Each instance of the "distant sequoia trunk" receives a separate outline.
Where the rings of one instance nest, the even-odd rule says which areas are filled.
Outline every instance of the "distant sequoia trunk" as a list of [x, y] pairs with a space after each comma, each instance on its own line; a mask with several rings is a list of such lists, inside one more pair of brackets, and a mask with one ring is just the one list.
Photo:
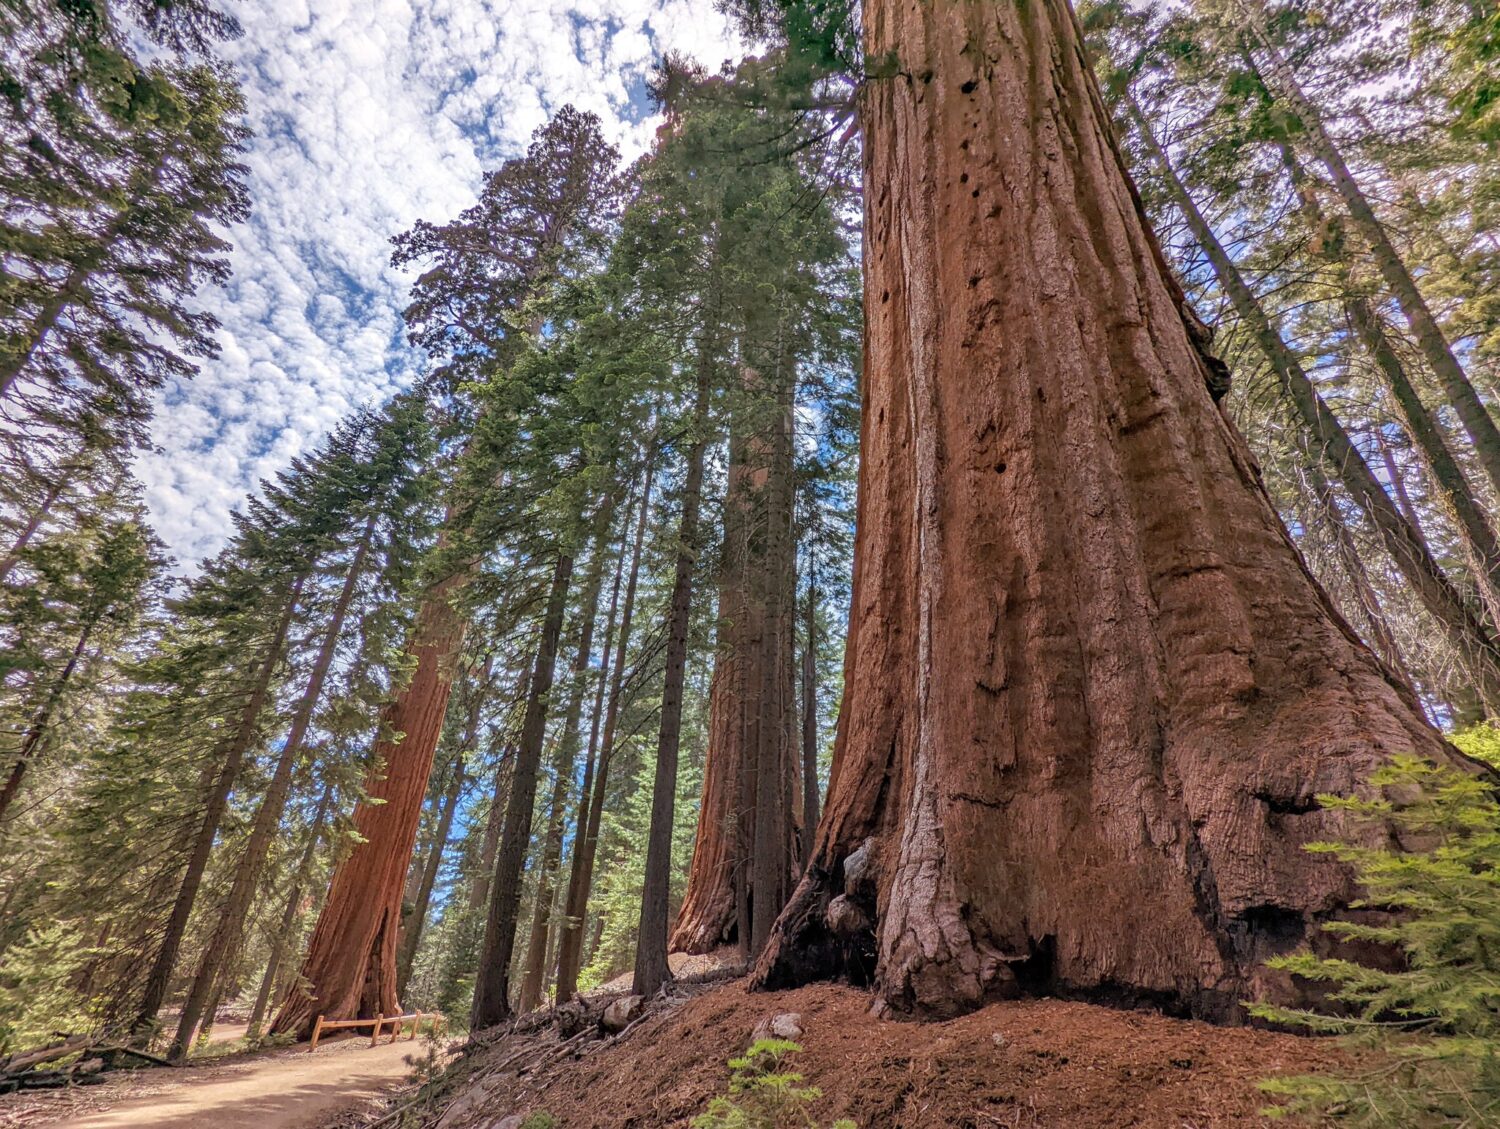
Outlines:
[[867, 337], [858, 522], [846, 683], [829, 795], [809, 867], [753, 973], [758, 987], [780, 987], [843, 971], [898, 1011], [948, 1016], [1025, 988], [1155, 1004], [1217, 1020], [1237, 1019], [1240, 999], [1291, 990], [1263, 961], [1321, 935], [1316, 926], [1355, 894], [1348, 871], [1301, 848], [1346, 829], [1314, 794], [1347, 793], [1391, 752], [1458, 759], [1423, 719], [1417, 702], [1341, 621], [1282, 528], [1246, 445], [1214, 402], [1223, 367], [1202, 353], [1205, 336], [1170, 277], [1120, 160], [1067, 1], [866, 0], [868, 56], [894, 65], [864, 91]]
[[724, 549], [719, 588], [719, 647], [710, 688], [709, 740], [697, 832], [683, 902], [668, 945], [674, 951], [701, 953], [731, 942], [753, 955], [758, 951], [796, 882], [798, 828], [793, 805], [800, 792], [797, 748], [794, 741], [795, 677], [792, 648], [795, 601], [795, 544], [792, 532], [791, 380], [767, 381], [747, 368], [732, 428], [724, 518]]

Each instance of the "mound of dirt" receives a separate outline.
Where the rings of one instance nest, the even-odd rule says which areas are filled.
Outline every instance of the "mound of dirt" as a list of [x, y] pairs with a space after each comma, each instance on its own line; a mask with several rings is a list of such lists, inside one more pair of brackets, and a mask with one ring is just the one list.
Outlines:
[[[743, 1051], [756, 1024], [779, 1013], [798, 1012], [804, 1049], [795, 1064], [824, 1095], [813, 1110], [821, 1125], [848, 1116], [863, 1129], [1124, 1129], [1199, 1129], [1256, 1124], [1256, 1110], [1267, 1103], [1254, 1084], [1270, 1074], [1323, 1069], [1344, 1057], [1330, 1041], [1242, 1028], [1237, 1029], [1057, 1000], [1004, 1001], [949, 1022], [919, 1023], [876, 1020], [869, 1014], [869, 995], [849, 987], [821, 984], [784, 992], [751, 994], [737, 981], [713, 988], [639, 1022], [614, 1039], [598, 1041], [585, 1034], [562, 1048], [554, 1034], [511, 1037], [470, 1059], [441, 1117], [428, 1122], [446, 1129], [487, 1129], [508, 1115], [548, 1110], [565, 1129], [663, 1129], [686, 1126], [727, 1083], [727, 1059]], [[526, 1044], [540, 1038], [552, 1043], [550, 1051]]]

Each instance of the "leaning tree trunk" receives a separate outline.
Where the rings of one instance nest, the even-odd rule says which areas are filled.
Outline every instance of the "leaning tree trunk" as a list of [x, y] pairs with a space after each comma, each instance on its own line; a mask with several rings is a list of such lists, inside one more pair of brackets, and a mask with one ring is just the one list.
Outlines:
[[1319, 460], [1310, 459], [1305, 468], [1310, 482], [1303, 487], [1302, 494], [1310, 496], [1308, 520], [1326, 529], [1336, 559], [1354, 591], [1354, 601], [1367, 628], [1365, 636], [1377, 653], [1415, 694], [1416, 680], [1410, 672], [1345, 516], [1339, 509], [1333, 485], [1324, 474]]
[[[1316, 451], [1367, 516], [1408, 584], [1473, 672], [1481, 694], [1488, 702], [1500, 702], [1500, 651], [1490, 627], [1449, 579], [1432, 553], [1421, 530], [1393, 502], [1285, 342], [1176, 173], [1135, 102], [1126, 99], [1146, 149], [1158, 167], [1163, 182], [1239, 316], [1256, 341], [1311, 438]], [[1391, 478], [1399, 495], [1402, 486], [1399, 474]]]
[[1446, 505], [1473, 569], [1474, 581], [1483, 598], [1491, 623], [1500, 623], [1500, 541], [1451, 449], [1435, 414], [1427, 409], [1371, 301], [1356, 289], [1349, 270], [1348, 243], [1339, 216], [1325, 216], [1311, 184], [1291, 146], [1282, 140], [1277, 146], [1308, 228], [1316, 234], [1320, 256], [1332, 269], [1343, 292], [1343, 306], [1350, 323], [1377, 368], [1433, 485]]
[[[792, 633], [791, 579], [794, 575], [794, 544], [791, 534], [791, 453], [789, 417], [778, 389], [747, 368], [732, 429], [723, 524], [724, 542], [719, 589], [719, 638], [710, 690], [709, 738], [695, 843], [682, 904], [668, 944], [671, 950], [699, 954], [735, 940], [753, 956], [796, 880], [795, 823], [784, 802], [784, 778], [796, 765], [790, 745], [794, 674], [785, 645]], [[757, 920], [760, 937], [752, 937]]]
[[302, 897], [333, 801], [335, 787], [330, 783], [325, 783], [299, 859], [294, 871], [277, 930], [271, 939], [271, 950], [249, 1020], [246, 1038], [252, 1045], [259, 1040], [262, 1021], [270, 1004], [294, 931]]
[[18, 794], [27, 770], [40, 754], [43, 742], [49, 731], [54, 714], [79, 666], [83, 662], [91, 636], [98, 625], [97, 619], [91, 619], [83, 625], [74, 648], [24, 735], [16, 754], [16, 759], [0, 790], [0, 822], [4, 821], [8, 810]]
[[1344, 159], [1317, 110], [1301, 88], [1292, 69], [1268, 33], [1260, 0], [1236, 0], [1242, 11], [1245, 30], [1267, 64], [1268, 87], [1291, 107], [1302, 127], [1298, 136], [1324, 167], [1347, 210], [1354, 227], [1367, 244], [1382, 277], [1401, 310], [1421, 350], [1472, 443], [1475, 456], [1496, 490], [1500, 492], [1500, 428], [1480, 399], [1404, 261]]
[[67, 478], [60, 472], [47, 489], [44, 495], [19, 531], [6, 554], [0, 558], [0, 584], [4, 583], [20, 560], [31, 540], [46, 520], [51, 516], [52, 508], [61, 497], [67, 484]]
[[245, 757], [257, 733], [259, 717], [267, 702], [274, 673], [281, 661], [286, 640], [306, 577], [305, 573], [294, 581], [267, 647], [259, 659], [255, 681], [233, 729], [213, 757], [221, 765], [206, 800], [178, 890], [151, 967], [147, 975], [141, 1004], [133, 1026], [137, 1032], [149, 1031], [166, 996], [176, 964], [177, 957], [233, 786]]
[[457, 755], [451, 777], [440, 802], [438, 819], [429, 850], [423, 859], [413, 908], [398, 948], [397, 971], [398, 998], [403, 995], [411, 975], [424, 931], [438, 874], [452, 831], [453, 823], [466, 780], [465, 752], [472, 742], [466, 737]]
[[858, 519], [846, 686], [830, 791], [811, 864], [752, 976], [756, 987], [779, 987], [841, 970], [872, 983], [893, 1009], [951, 1015], [1023, 986], [1153, 1002], [1213, 1018], [1237, 1015], [1238, 1001], [1283, 986], [1263, 961], [1318, 936], [1317, 924], [1355, 894], [1348, 870], [1301, 848], [1347, 830], [1314, 796], [1349, 792], [1391, 752], [1455, 756], [1337, 614], [1304, 565], [1269, 501], [1246, 445], [1204, 388], [1210, 375], [1124, 169], [1066, 0], [992, 4], [955, 0], [869, 0], [864, 9], [868, 57], [892, 60], [891, 72], [864, 91], [867, 349]]
[[299, 978], [299, 988], [288, 997], [272, 1026], [273, 1033], [306, 1036], [317, 1014], [348, 1019], [397, 1013], [396, 952], [403, 886], [415, 841], [433, 759], [453, 684], [455, 660], [462, 646], [467, 621], [449, 601], [465, 577], [461, 575], [435, 585], [420, 607], [407, 650], [415, 659], [415, 669], [409, 681], [384, 713], [374, 755], [378, 776], [369, 783], [366, 800], [357, 805], [354, 822], [360, 840], [336, 869]]
[[206, 1015], [206, 1024], [212, 1023], [216, 1008], [210, 1005], [220, 981], [232, 972], [238, 958], [250, 909], [270, 847], [290, 796], [294, 774], [343, 631], [343, 627], [362, 576], [375, 533], [376, 517], [373, 513], [366, 522], [346, 573], [319, 648], [266, 791], [237, 860], [230, 889], [221, 906], [211, 937], [200, 958], [199, 966], [180, 1013], [178, 1027], [167, 1056], [175, 1061], [190, 1052], [197, 1023]]

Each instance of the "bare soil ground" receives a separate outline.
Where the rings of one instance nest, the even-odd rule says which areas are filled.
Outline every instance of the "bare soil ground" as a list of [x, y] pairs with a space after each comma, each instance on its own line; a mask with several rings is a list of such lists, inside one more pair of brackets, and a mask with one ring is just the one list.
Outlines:
[[316, 1052], [309, 1053], [305, 1045], [209, 1059], [201, 1065], [118, 1073], [103, 1085], [10, 1095], [0, 1098], [0, 1127], [46, 1126], [50, 1129], [123, 1129], [129, 1127], [160, 1129], [311, 1129], [352, 1108], [377, 1106], [382, 1098], [405, 1084], [413, 1070], [407, 1059], [426, 1055], [425, 1042], [404, 1039], [370, 1048], [368, 1036], [321, 1042]]
[[998, 1003], [953, 1021], [921, 1024], [874, 1019], [866, 992], [842, 986], [816, 985], [788, 992], [748, 994], [738, 980], [703, 991], [670, 1010], [652, 1014], [612, 1040], [594, 1040], [585, 1034], [565, 1048], [555, 1033], [512, 1036], [455, 1066], [450, 1085], [423, 1124], [449, 1129], [486, 1129], [507, 1115], [547, 1110], [567, 1129], [683, 1129], [727, 1083], [726, 1059], [744, 1050], [756, 1022], [779, 1013], [799, 1012], [803, 1033], [797, 1065], [824, 1094], [813, 1110], [820, 1125], [849, 1116], [863, 1129], [1201, 1129], [1262, 1124], [1256, 1111], [1268, 1103], [1255, 1084], [1270, 1074], [1323, 1069], [1344, 1057], [1332, 1042], [1244, 1028], [1236, 1029], [1051, 999]]

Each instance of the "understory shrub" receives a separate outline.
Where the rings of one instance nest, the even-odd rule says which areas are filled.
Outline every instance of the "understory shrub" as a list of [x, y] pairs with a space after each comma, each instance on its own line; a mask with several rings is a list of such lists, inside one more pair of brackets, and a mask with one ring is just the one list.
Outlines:
[[44, 1045], [60, 1034], [76, 1034], [91, 1030], [96, 1024], [88, 998], [74, 986], [80, 970], [93, 953], [76, 931], [58, 923], [32, 929], [23, 940], [9, 949], [0, 963], [0, 1055]]
[[1399, 757], [1370, 776], [1379, 798], [1320, 796], [1323, 806], [1348, 812], [1359, 823], [1395, 826], [1406, 848], [1317, 842], [1307, 849], [1335, 856], [1354, 867], [1366, 895], [1356, 906], [1400, 911], [1386, 923], [1327, 922], [1322, 928], [1342, 940], [1374, 942], [1404, 952], [1404, 967], [1393, 971], [1303, 952], [1271, 961], [1272, 966], [1326, 984], [1338, 1015], [1254, 1003], [1250, 1011], [1262, 1019], [1315, 1031], [1338, 1033], [1378, 1053], [1362, 1056], [1363, 1067], [1348, 1074], [1270, 1079], [1261, 1088], [1280, 1099], [1269, 1116], [1331, 1118], [1345, 1125], [1414, 1128], [1500, 1126], [1500, 806], [1491, 782], [1414, 757]]
[[[693, 1120], [694, 1129], [816, 1129], [816, 1122], [807, 1107], [821, 1096], [819, 1088], [803, 1086], [804, 1075], [787, 1069], [786, 1060], [803, 1049], [796, 1042], [770, 1039], [755, 1041], [742, 1057], [730, 1059], [729, 1095], [714, 1098], [707, 1111]], [[831, 1129], [857, 1129], [853, 1121], [843, 1119], [834, 1123]]]

